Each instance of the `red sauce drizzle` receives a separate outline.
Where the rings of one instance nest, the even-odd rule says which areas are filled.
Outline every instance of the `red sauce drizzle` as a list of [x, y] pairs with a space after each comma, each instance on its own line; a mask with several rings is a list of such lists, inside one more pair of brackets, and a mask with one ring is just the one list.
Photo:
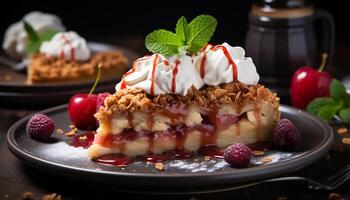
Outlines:
[[200, 68], [200, 76], [203, 80], [205, 76], [205, 68], [206, 58], [206, 54], [204, 54], [201, 61]]
[[[63, 33], [61, 38], [64, 42], [66, 44], [70, 47], [70, 60], [73, 62], [75, 59], [75, 49], [71, 44], [70, 40], [67, 39], [67, 38]], [[63, 49], [61, 49], [60, 56], [63, 60], [65, 58], [65, 54]]]
[[133, 127], [133, 116], [131, 112], [129, 110], [127, 113], [127, 118], [129, 127]]
[[154, 89], [155, 75], [156, 69], [158, 58], [158, 54], [156, 54], [156, 55], [153, 62], [152, 75], [151, 82], [150, 91], [150, 95], [152, 95], [153, 97], [154, 93]]
[[121, 89], [125, 89], [126, 88], [125, 77], [126, 77], [134, 72], [135, 72], [135, 67], [138, 62], [146, 60], [150, 58], [152, 56], [145, 56], [142, 58], [140, 58], [135, 61], [134, 61], [132, 69], [131, 69], [123, 75], [121, 85]]
[[172, 85], [172, 92], [175, 93], [176, 89], [176, 76], [178, 72], [178, 66], [180, 63], [180, 61], [178, 60], [175, 61], [175, 66], [173, 70]]
[[169, 62], [166, 60], [165, 60], [162, 62], [166, 65], [169, 65]]
[[[200, 76], [203, 80], [205, 76], [205, 66], [207, 57], [205, 53], [204, 53], [201, 61], [200, 68]], [[208, 44], [204, 47], [203, 47], [201, 51], [204, 52], [206, 51], [208, 47], [212, 48], [212, 45], [210, 44]]]
[[85, 132], [85, 133], [73, 136], [71, 141], [70, 145], [76, 147], [80, 147], [87, 148], [92, 145], [94, 138], [96, 132], [94, 131], [87, 131], [89, 132]]
[[100, 163], [112, 165], [120, 167], [124, 167], [133, 162], [132, 158], [130, 158], [124, 155], [120, 154], [109, 154], [98, 157], [93, 161], [95, 161]]
[[126, 88], [126, 84], [124, 78], [129, 75], [133, 73], [134, 71], [135, 73], [135, 68], [133, 67], [132, 69], [125, 73], [122, 79], [121, 88], [121, 89], [125, 89]]
[[60, 58], [64, 60], [65, 58], [65, 54], [63, 49], [61, 49], [60, 54]]
[[232, 68], [232, 71], [233, 81], [237, 81], [237, 66], [233, 60], [225, 46], [219, 45], [216, 46], [211, 48], [213, 51], [220, 50], [218, 49], [222, 50], [225, 56]]

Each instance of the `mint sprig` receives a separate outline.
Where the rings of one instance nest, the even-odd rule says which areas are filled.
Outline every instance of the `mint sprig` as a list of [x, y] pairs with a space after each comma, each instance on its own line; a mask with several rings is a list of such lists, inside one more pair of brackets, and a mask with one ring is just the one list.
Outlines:
[[178, 20], [178, 21], [176, 25], [175, 31], [176, 35], [180, 40], [181, 38], [182, 44], [184, 44], [186, 43], [186, 35], [189, 34], [188, 25], [187, 19], [183, 16]]
[[158, 53], [165, 55], [169, 55], [176, 54], [179, 52], [179, 47], [183, 44], [181, 40], [175, 33], [166, 30], [160, 29], [162, 30], [156, 30], [149, 34], [146, 38], [146, 46], [151, 52]]
[[189, 32], [188, 36], [186, 39], [186, 43], [189, 47], [188, 49], [189, 53], [194, 54], [207, 44], [215, 31], [217, 24], [217, 22], [215, 18], [208, 15], [200, 15], [190, 22], [188, 26]]
[[197, 52], [207, 44], [215, 31], [217, 24], [217, 22], [215, 18], [209, 15], [199, 15], [189, 23], [188, 23], [186, 18], [183, 16], [179, 19], [176, 25], [175, 33], [162, 29], [154, 31], [147, 35], [145, 41], [145, 45], [148, 50], [153, 53], [158, 53], [162, 54], [166, 56], [175, 55], [183, 52], [193, 54]]
[[34, 53], [39, 51], [41, 45], [44, 41], [48, 41], [52, 39], [52, 38], [58, 31], [50, 29], [47, 30], [39, 34], [34, 29], [28, 22], [24, 20], [23, 23], [24, 28], [26, 32], [28, 35], [28, 41], [26, 49], [26, 52], [30, 54]]
[[323, 119], [327, 121], [331, 120], [334, 116], [338, 115], [343, 122], [350, 124], [350, 95], [346, 92], [346, 88], [345, 87], [339, 80], [335, 79], [333, 79], [330, 86], [330, 97], [322, 97], [316, 98], [308, 104], [306, 110], [311, 113], [318, 116]]

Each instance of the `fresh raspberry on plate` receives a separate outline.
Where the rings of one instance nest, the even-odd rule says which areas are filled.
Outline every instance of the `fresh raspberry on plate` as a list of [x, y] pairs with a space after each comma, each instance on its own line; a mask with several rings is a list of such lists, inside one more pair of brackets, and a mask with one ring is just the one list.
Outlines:
[[42, 139], [44, 140], [50, 138], [54, 130], [55, 126], [53, 120], [49, 117], [43, 114], [36, 114], [32, 116], [28, 122], [26, 128], [27, 132], [31, 138], [38, 139]]
[[232, 166], [235, 167], [239, 168], [243, 168], [248, 166], [250, 162], [252, 153], [251, 149], [246, 145], [241, 143], [236, 143], [234, 144], [233, 144], [226, 149], [224, 153], [224, 160]]
[[289, 120], [284, 118], [285, 119], [282, 119], [278, 122], [273, 130], [273, 139], [274, 145], [278, 148], [286, 150], [297, 150], [300, 146], [301, 140], [301, 136], [299, 131], [293, 123]]
[[110, 93], [106, 92], [102, 93], [99, 93], [97, 98], [96, 109], [98, 111], [100, 107], [104, 105], [104, 101], [107, 97], [111, 95]]

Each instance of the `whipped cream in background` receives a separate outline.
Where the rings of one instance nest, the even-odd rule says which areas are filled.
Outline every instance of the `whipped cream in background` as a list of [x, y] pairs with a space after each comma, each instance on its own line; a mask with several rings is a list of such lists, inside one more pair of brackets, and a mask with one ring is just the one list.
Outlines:
[[[149, 94], [154, 95], [169, 93], [173, 93], [182, 95], [186, 95], [188, 90], [192, 85], [199, 89], [205, 85], [211, 85], [213, 86], [234, 81], [239, 81], [248, 85], [254, 85], [258, 83], [259, 77], [254, 64], [251, 58], [245, 56], [245, 52], [243, 48], [239, 47], [233, 47], [226, 43], [221, 45], [213, 46], [209, 45], [196, 55], [192, 57], [187, 55], [167, 57], [157, 54], [150, 56], [146, 56], [135, 61], [133, 68], [129, 72], [125, 74], [121, 82], [116, 85], [116, 90], [127, 88], [140, 88]], [[233, 72], [234, 68], [236, 73]], [[152, 72], [154, 69], [154, 75]]]
[[[20, 59], [26, 56], [26, 48], [27, 44], [28, 36], [23, 26], [22, 20], [9, 26], [5, 33], [2, 46], [5, 51], [12, 57], [16, 59]], [[32, 26], [34, 30], [40, 33], [46, 30], [51, 29], [59, 31], [64, 31], [66, 29], [62, 23], [61, 19], [57, 16], [52, 14], [44, 13], [37, 11], [33, 11], [22, 17]]]
[[75, 32], [71, 31], [67, 32], [62, 32], [56, 33], [50, 41], [47, 41], [43, 42], [40, 48], [40, 52], [51, 56], [63, 58], [67, 60], [85, 61], [89, 59], [91, 54], [89, 47], [88, 47], [85, 39], [80, 36]]

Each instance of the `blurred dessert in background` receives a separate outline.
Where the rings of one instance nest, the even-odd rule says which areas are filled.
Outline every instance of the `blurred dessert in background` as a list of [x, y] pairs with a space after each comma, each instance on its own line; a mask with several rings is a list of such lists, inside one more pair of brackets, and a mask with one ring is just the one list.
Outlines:
[[102, 77], [117, 77], [122, 75], [126, 70], [128, 63], [128, 59], [119, 51], [109, 51], [92, 53], [87, 44], [86, 40], [73, 31], [67, 32], [59, 32], [54, 35], [51, 40], [42, 42], [39, 50], [32, 55], [31, 60], [28, 66], [28, 83], [32, 84], [35, 83], [62, 82], [94, 79], [97, 72], [97, 65], [101, 63], [101, 69]]
[[61, 20], [58, 16], [51, 14], [38, 11], [32, 11], [24, 16], [23, 19], [9, 26], [4, 35], [2, 47], [7, 54], [14, 59], [19, 60], [28, 55], [26, 51], [28, 40], [28, 35], [24, 28], [23, 21], [24, 20], [31, 24], [31, 25], [36, 32], [41, 33], [47, 30], [65, 31], [66, 29]]
[[66, 29], [58, 16], [37, 11], [33, 11], [24, 16], [22, 20], [11, 25], [6, 32], [4, 38], [3, 47], [7, 54], [14, 59], [21, 60], [28, 65], [27, 72], [27, 83], [31, 84], [40, 83], [77, 81], [95, 79], [97, 71], [97, 65], [101, 63], [101, 72], [103, 78], [114, 77], [119, 77], [127, 70], [128, 60], [121, 51], [107, 50], [106, 51], [92, 52], [89, 45], [84, 38], [80, 36], [75, 32], [71, 31], [65, 32]]

